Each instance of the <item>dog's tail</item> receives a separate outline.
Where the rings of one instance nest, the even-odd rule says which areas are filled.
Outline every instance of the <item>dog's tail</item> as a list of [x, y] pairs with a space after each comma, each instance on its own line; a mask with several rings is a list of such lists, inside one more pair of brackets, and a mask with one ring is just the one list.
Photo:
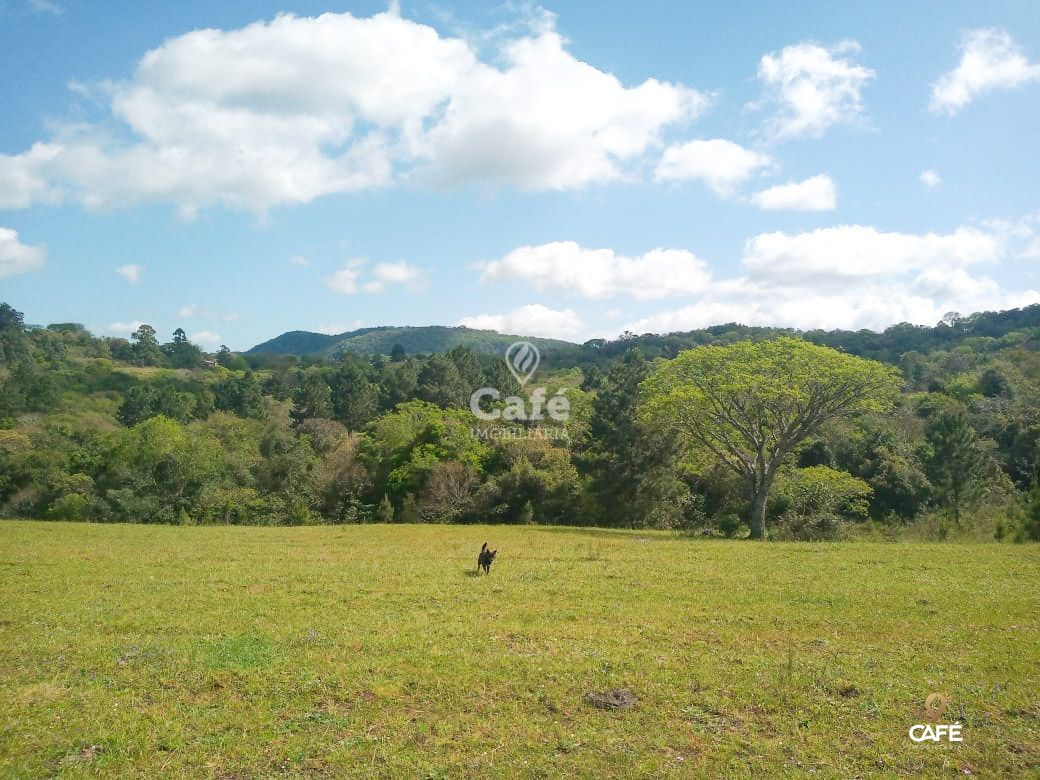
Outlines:
[[484, 542], [481, 549], [481, 553], [486, 552], [488, 545], [486, 541], [485, 544]]

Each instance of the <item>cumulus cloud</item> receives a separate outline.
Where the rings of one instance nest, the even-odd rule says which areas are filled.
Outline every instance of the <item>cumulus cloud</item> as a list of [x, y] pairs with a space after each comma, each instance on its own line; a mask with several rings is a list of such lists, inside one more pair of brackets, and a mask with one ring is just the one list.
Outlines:
[[232, 322], [239, 318], [239, 312], [219, 313], [207, 307], [194, 304], [190, 304], [180, 308], [178, 312], [178, 316], [185, 319], [196, 318], [214, 321]]
[[562, 241], [533, 246], [519, 247], [500, 259], [482, 264], [482, 281], [519, 280], [530, 282], [539, 290], [557, 290], [587, 298], [598, 299], [626, 295], [645, 300], [697, 293], [707, 286], [710, 275], [707, 264], [688, 251], [672, 249], [655, 249], [634, 257], [618, 255], [611, 249], [587, 249], [572, 241]]
[[367, 283], [366, 287], [368, 292], [378, 292], [383, 290], [389, 285], [404, 285], [413, 290], [420, 288], [425, 285], [425, 273], [419, 268], [402, 261], [391, 263], [379, 263], [374, 266], [372, 271], [373, 281]]
[[713, 281], [692, 305], [660, 312], [629, 323], [620, 329], [639, 333], [684, 330], [728, 322], [803, 328], [881, 329], [898, 322], [933, 325], [948, 311], [966, 312], [1014, 308], [1040, 302], [1040, 290], [1007, 291], [992, 278], [969, 271], [977, 265], [994, 263], [1008, 256], [1010, 248], [999, 232], [963, 227], [947, 234], [910, 234], [882, 231], [870, 226], [847, 225], [796, 234], [778, 232], [754, 236], [746, 242], [742, 258], [743, 276]]
[[781, 231], [754, 236], [746, 242], [742, 263], [756, 278], [784, 281], [795, 279], [822, 286], [835, 279], [843, 280], [882, 276], [933, 267], [947, 268], [999, 259], [1003, 244], [997, 235], [975, 228], [962, 227], [949, 234], [928, 233], [923, 235], [881, 231], [872, 226], [842, 225], [792, 235]]
[[132, 284], [136, 284], [140, 281], [143, 271], [142, 265], [136, 264], [129, 264], [118, 267], [115, 272]]
[[1020, 217], [1011, 219], [993, 219], [987, 220], [982, 223], [984, 227], [1002, 238], [1012, 249], [1013, 256], [1022, 259], [1031, 260], [1040, 259], [1040, 211]]
[[342, 268], [325, 279], [326, 285], [330, 290], [342, 294], [353, 294], [359, 291], [358, 281], [361, 274], [361, 268], [367, 261], [362, 258], [355, 258], [346, 262]]
[[24, 208], [37, 203], [56, 203], [61, 200], [62, 194], [60, 187], [48, 178], [48, 169], [55, 164], [62, 151], [61, 146], [45, 143], [38, 143], [19, 155], [10, 155], [0, 154], [0, 209]]
[[17, 275], [40, 269], [45, 264], [46, 254], [44, 247], [23, 244], [19, 240], [17, 231], [7, 228], [0, 228], [0, 278]]
[[758, 77], [763, 86], [764, 96], [752, 108], [772, 107], [775, 113], [766, 123], [766, 134], [777, 140], [806, 136], [819, 138], [834, 124], [856, 122], [863, 114], [862, 90], [875, 75], [873, 70], [853, 62], [851, 58], [860, 52], [859, 43], [846, 41], [829, 48], [815, 42], [802, 42], [763, 56], [758, 67]]
[[370, 274], [366, 275], [365, 268], [368, 262], [366, 258], [355, 258], [345, 262], [343, 267], [325, 280], [328, 288], [340, 294], [371, 293], [381, 292], [394, 285], [402, 286], [410, 290], [420, 289], [426, 282], [425, 272], [421, 269], [402, 261], [391, 263], [379, 263], [374, 265]]
[[145, 322], [136, 320], [129, 322], [114, 322], [108, 325], [104, 330], [105, 334], [120, 336], [129, 336], [140, 328]]
[[170, 39], [144, 55], [129, 80], [106, 83], [95, 92], [108, 102], [110, 116], [94, 125], [67, 125], [20, 155], [0, 155], [0, 208], [75, 199], [90, 208], [108, 208], [148, 202], [173, 202], [187, 216], [214, 204], [259, 211], [281, 204], [304, 203], [324, 195], [391, 186], [410, 176], [441, 187], [473, 182], [532, 190], [567, 190], [623, 178], [659, 143], [663, 129], [694, 118], [708, 102], [697, 90], [652, 79], [627, 87], [611, 74], [575, 58], [545, 16], [532, 30], [504, 38], [485, 61], [469, 42], [399, 16], [393, 9], [367, 18], [332, 12], [313, 18], [284, 14], [234, 30], [201, 29]]
[[892, 324], [903, 322], [933, 326], [949, 311], [968, 312], [1014, 308], [1040, 303], [1040, 291], [1028, 290], [1017, 292], [1003, 290], [994, 280], [986, 277], [972, 277], [959, 270], [962, 290], [936, 297], [928, 288], [927, 280], [866, 286], [860, 289], [828, 294], [797, 287], [764, 287], [746, 283], [732, 286], [728, 293], [709, 297], [681, 309], [661, 312], [627, 324], [621, 329], [638, 333], [688, 330], [729, 322], [751, 325], [796, 327], [802, 329], [870, 329], [879, 331]]
[[215, 348], [221, 344], [221, 339], [219, 334], [206, 330], [193, 332], [189, 337], [191, 342], [195, 344], [211, 348]]
[[942, 183], [942, 179], [936, 171], [929, 169], [923, 171], [920, 175], [919, 179], [921, 183], [929, 189], [933, 189], [937, 187]]
[[930, 106], [931, 111], [950, 115], [956, 114], [978, 96], [992, 90], [1017, 88], [1040, 80], [1040, 63], [1031, 63], [1007, 31], [998, 28], [972, 30], [964, 33], [960, 45], [961, 59], [956, 68], [940, 78], [933, 84]]
[[796, 210], [817, 211], [832, 210], [836, 208], [836, 188], [832, 179], [827, 174], [821, 174], [800, 181], [774, 186], [754, 194], [750, 199], [752, 203], [766, 210]]
[[770, 167], [774, 163], [769, 155], [745, 148], [733, 142], [723, 139], [695, 140], [666, 148], [656, 167], [655, 179], [662, 181], [701, 180], [718, 195], [730, 196], [736, 187], [763, 169]]
[[462, 318], [455, 324], [476, 329], [497, 331], [499, 333], [553, 338], [572, 339], [580, 337], [586, 329], [583, 321], [572, 309], [556, 310], [540, 304], [529, 304], [515, 309], [505, 314], [484, 314]]

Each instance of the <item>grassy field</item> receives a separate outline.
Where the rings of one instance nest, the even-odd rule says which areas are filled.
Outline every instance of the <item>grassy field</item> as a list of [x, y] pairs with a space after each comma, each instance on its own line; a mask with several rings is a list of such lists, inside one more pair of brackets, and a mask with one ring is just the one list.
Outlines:
[[[968, 774], [1009, 777], [1040, 774], [1040, 547], [1003, 545], [769, 544], [685, 539], [666, 534], [535, 527], [374, 526], [281, 528], [205, 528], [2, 522], [0, 528], [0, 766], [2, 776], [425, 776], [797, 776], [812, 771], [823, 777]], [[944, 721], [964, 723], [964, 743], [912, 743], [907, 735], [927, 694], [935, 690], [952, 696]], [[630, 711], [605, 711], [584, 703], [586, 692], [626, 687], [640, 699]], [[485, 538], [501, 551], [489, 578], [474, 576], [476, 553]]]

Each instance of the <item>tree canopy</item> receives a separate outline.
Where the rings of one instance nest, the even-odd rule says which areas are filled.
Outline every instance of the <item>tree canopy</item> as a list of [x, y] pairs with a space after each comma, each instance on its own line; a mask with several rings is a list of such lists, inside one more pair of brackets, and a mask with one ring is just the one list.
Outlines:
[[[813, 333], [800, 342], [771, 330], [721, 326], [691, 333], [592, 341], [568, 357], [558, 349], [544, 357], [535, 381], [521, 387], [499, 355], [453, 344], [427, 355], [408, 343], [394, 355], [359, 351], [323, 357], [236, 353], [222, 346], [213, 358], [197, 349], [181, 328], [162, 345], [152, 327], [142, 326], [132, 339], [97, 337], [73, 322], [34, 326], [10, 305], [0, 304], [0, 517], [180, 523], [505, 522], [672, 528], [743, 537], [751, 530], [785, 539], [843, 538], [851, 533], [919, 538], [1032, 539], [1038, 536], [1040, 453], [1040, 308], [951, 319], [934, 328], [895, 328], [885, 333]], [[523, 397], [542, 384], [570, 401], [570, 418], [544, 427], [531, 420], [478, 420], [468, 406], [477, 386]], [[891, 368], [850, 357], [848, 353], [885, 360]], [[811, 345], [831, 342], [840, 352]]]
[[781, 462], [825, 422], [837, 417], [888, 410], [893, 405], [902, 381], [896, 369], [787, 336], [770, 341], [744, 342], [725, 347], [708, 346], [690, 350], [663, 364], [642, 385], [645, 419], [676, 430], [692, 444], [745, 479], [752, 498], [751, 537], [765, 538], [766, 501]]

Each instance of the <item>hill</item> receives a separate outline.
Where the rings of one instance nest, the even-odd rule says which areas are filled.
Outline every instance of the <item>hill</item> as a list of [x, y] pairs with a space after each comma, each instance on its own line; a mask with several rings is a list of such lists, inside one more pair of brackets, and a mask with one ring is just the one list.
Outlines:
[[521, 339], [532, 342], [544, 353], [575, 351], [579, 345], [560, 340], [520, 336], [464, 327], [434, 326], [384, 326], [359, 329], [336, 335], [332, 335], [303, 331], [291, 331], [253, 347], [247, 354], [317, 355], [330, 356], [346, 351], [362, 354], [389, 354], [396, 344], [400, 344], [408, 354], [424, 354], [448, 351], [458, 346], [465, 346], [477, 352], [499, 354], [512, 343]]
[[615, 359], [632, 347], [638, 347], [647, 358], [673, 357], [682, 350], [708, 344], [728, 344], [736, 341], [769, 339], [781, 335], [794, 335], [853, 354], [895, 364], [908, 352], [928, 353], [952, 349], [967, 342], [1008, 339], [1016, 345], [1036, 341], [1036, 329], [1040, 329], [1040, 304], [999, 312], [982, 312], [964, 316], [951, 314], [935, 326], [896, 324], [879, 333], [874, 331], [821, 330], [801, 331], [795, 329], [751, 326], [729, 323], [695, 330], [662, 334], [626, 334], [615, 340], [593, 339], [580, 345], [561, 340], [524, 337], [462, 327], [433, 326], [419, 327], [373, 327], [332, 335], [301, 331], [291, 331], [254, 347], [247, 354], [309, 355], [328, 356], [347, 350], [361, 354], [388, 354], [395, 344], [401, 344], [409, 354], [443, 352], [458, 346], [466, 346], [478, 352], [500, 354], [511, 343], [522, 338], [536, 344], [543, 353], [553, 355], [557, 362], [585, 365]]

